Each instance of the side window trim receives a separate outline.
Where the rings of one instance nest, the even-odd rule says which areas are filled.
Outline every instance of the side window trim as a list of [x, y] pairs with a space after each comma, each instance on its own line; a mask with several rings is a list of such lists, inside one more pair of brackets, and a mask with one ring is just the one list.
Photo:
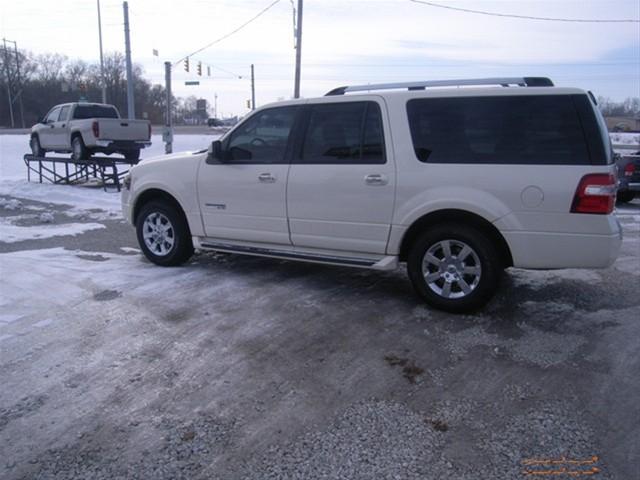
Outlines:
[[[267, 108], [256, 112], [239, 124], [222, 142], [222, 150], [226, 153], [228, 152], [231, 141], [234, 137], [246, 123], [251, 121], [258, 116], [267, 112], [279, 109], [293, 109], [295, 113], [289, 133], [282, 160], [282, 161], [270, 164], [291, 164], [291, 157], [292, 145], [294, 141], [294, 135], [296, 131], [296, 126], [300, 119], [300, 116], [304, 107], [299, 105], [287, 105]], [[226, 163], [238, 165], [269, 165], [269, 163], [260, 162], [240, 161], [228, 160]]]
[[[338, 165], [387, 164], [385, 133], [383, 115], [383, 110], [378, 102], [374, 100], [358, 100], [349, 102], [333, 102], [313, 103], [305, 105], [302, 109], [299, 119], [299, 126], [296, 132], [296, 140], [293, 146], [291, 161], [292, 164], [312, 165]], [[331, 163], [311, 163], [303, 161], [304, 145], [306, 138], [309, 133], [309, 128], [311, 121], [312, 111], [315, 106], [351, 104], [354, 103], [365, 103], [365, 111], [361, 123], [359, 136], [360, 140], [360, 161], [363, 157], [364, 137], [367, 120], [373, 104], [377, 107], [380, 121], [381, 150], [382, 162], [369, 162], [365, 163], [359, 162]]]

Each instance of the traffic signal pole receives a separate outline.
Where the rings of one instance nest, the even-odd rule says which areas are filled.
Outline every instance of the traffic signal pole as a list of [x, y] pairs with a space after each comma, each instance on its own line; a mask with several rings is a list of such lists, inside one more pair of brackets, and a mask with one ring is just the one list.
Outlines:
[[251, 64], [251, 110], [255, 110], [256, 106], [255, 99], [255, 85], [254, 70], [254, 66], [255, 65]]
[[168, 154], [172, 153], [172, 142], [173, 138], [172, 131], [172, 110], [171, 106], [172, 102], [171, 81], [171, 74], [172, 66], [171, 62], [165, 62], [165, 84], [166, 96], [165, 127], [163, 133], [163, 140], [165, 143], [165, 153]]
[[296, 56], [295, 77], [294, 94], [294, 98], [300, 98], [300, 88], [301, 66], [301, 55], [302, 33], [303, 9], [303, 0], [298, 0], [297, 20], [296, 33]]
[[128, 1], [123, 1], [124, 21], [125, 43], [126, 64], [127, 84], [127, 101], [128, 119], [135, 119], [134, 95], [133, 78], [130, 41], [128, 6]]

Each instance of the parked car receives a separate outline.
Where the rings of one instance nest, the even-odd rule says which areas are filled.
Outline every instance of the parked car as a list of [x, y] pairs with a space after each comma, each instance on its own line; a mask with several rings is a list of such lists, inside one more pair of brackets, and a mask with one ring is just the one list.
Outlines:
[[44, 157], [46, 152], [71, 153], [74, 160], [85, 160], [95, 153], [111, 154], [120, 152], [127, 160], [134, 161], [139, 159], [141, 148], [151, 145], [151, 126], [149, 121], [144, 120], [122, 119], [116, 107], [112, 105], [93, 103], [71, 103], [54, 106], [31, 130], [30, 145], [33, 156]]
[[640, 150], [634, 154], [626, 155], [615, 155], [618, 178], [618, 184], [617, 199], [618, 203], [627, 203], [633, 200], [636, 196], [640, 196]]
[[150, 261], [165, 266], [182, 264], [196, 249], [239, 253], [388, 271], [404, 261], [415, 290], [433, 307], [458, 313], [483, 307], [497, 289], [503, 270], [509, 266], [537, 269], [608, 267], [616, 258], [621, 244], [621, 228], [613, 213], [616, 190], [615, 166], [606, 126], [589, 93], [573, 88], [556, 88], [547, 78], [501, 78], [354, 86], [333, 89], [325, 97], [282, 102], [259, 108], [205, 151], [157, 157], [134, 167], [125, 181], [122, 202], [124, 215], [136, 228], [141, 249]]

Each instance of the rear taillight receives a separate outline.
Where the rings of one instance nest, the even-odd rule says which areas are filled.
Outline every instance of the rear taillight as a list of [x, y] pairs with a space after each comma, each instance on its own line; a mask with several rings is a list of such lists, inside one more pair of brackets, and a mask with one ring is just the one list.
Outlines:
[[628, 163], [624, 168], [624, 176], [632, 176], [634, 173], [635, 169], [635, 165], [632, 163]]
[[615, 204], [616, 186], [616, 179], [614, 175], [610, 174], [587, 174], [581, 180], [575, 194], [571, 210], [572, 213], [603, 214], [608, 214], [612, 212]]
[[99, 138], [99, 133], [100, 135], [99, 128], [99, 123], [96, 121], [95, 120], [92, 124], [92, 128], [93, 134], [95, 137], [95, 138]]
[[149, 141], [151, 139], [152, 129], [150, 122], [148, 125], [148, 137]]

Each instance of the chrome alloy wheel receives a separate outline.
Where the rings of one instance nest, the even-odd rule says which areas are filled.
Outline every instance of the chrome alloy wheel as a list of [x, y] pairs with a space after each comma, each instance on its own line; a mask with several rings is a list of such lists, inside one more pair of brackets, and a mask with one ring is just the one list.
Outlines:
[[174, 227], [166, 216], [157, 212], [153, 212], [146, 217], [143, 224], [143, 238], [147, 247], [154, 255], [161, 256], [165, 256], [170, 253], [175, 243], [175, 234]]
[[424, 255], [422, 262], [422, 273], [429, 288], [439, 296], [449, 299], [457, 299], [469, 295], [477, 286], [480, 280], [482, 271], [479, 257], [469, 245], [459, 240], [442, 240], [431, 246]]

